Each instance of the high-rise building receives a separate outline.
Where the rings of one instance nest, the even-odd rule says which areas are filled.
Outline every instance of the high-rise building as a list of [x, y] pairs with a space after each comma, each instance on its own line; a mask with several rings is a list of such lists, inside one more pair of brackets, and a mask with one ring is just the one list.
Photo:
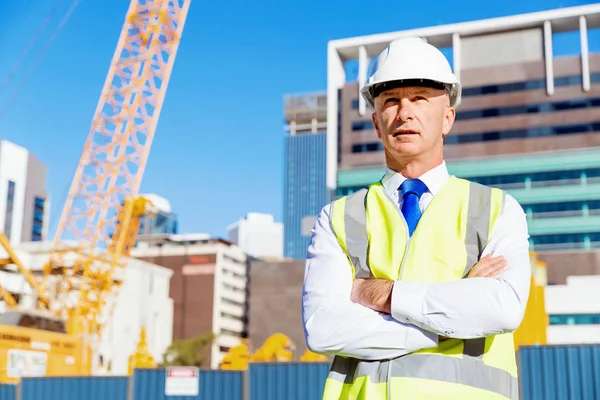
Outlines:
[[305, 269], [305, 260], [251, 260], [249, 264], [248, 335], [251, 343], [257, 348], [263, 344], [267, 338], [275, 333], [281, 333], [289, 337], [296, 345], [294, 353], [299, 358], [307, 349], [302, 320], [302, 292]]
[[228, 239], [244, 250], [247, 255], [257, 258], [281, 258], [283, 255], [283, 223], [275, 222], [273, 215], [258, 213], [248, 213], [246, 218], [239, 220], [227, 227], [228, 235]]
[[326, 186], [327, 122], [327, 95], [324, 93], [314, 94], [286, 96], [284, 100], [284, 112], [289, 134], [285, 139], [285, 169], [283, 203], [284, 225], [284, 256], [293, 259], [304, 259], [311, 236], [311, 230], [322, 207], [326, 205], [330, 197]]
[[[600, 247], [600, 52], [600, 3], [521, 15], [338, 40], [329, 43], [328, 71], [327, 184], [337, 197], [350, 193], [381, 178], [384, 172], [384, 155], [363, 100], [358, 91], [366, 79], [369, 60], [377, 55], [394, 38], [416, 35], [444, 51], [463, 85], [463, 97], [453, 129], [445, 140], [445, 157], [451, 174], [505, 189], [519, 201], [528, 215], [532, 249], [537, 251], [586, 250]], [[344, 73], [344, 63], [358, 59], [358, 82], [348, 82]], [[570, 39], [574, 47], [567, 48]]]
[[178, 234], [178, 218], [176, 214], [172, 212], [171, 205], [168, 200], [155, 194], [143, 194], [142, 196], [151, 201], [153, 210], [153, 212], [141, 218], [140, 229], [138, 234], [141, 238], [154, 235], [159, 235]]
[[0, 232], [4, 233], [13, 244], [32, 241], [40, 241], [44, 239], [47, 233], [49, 212], [49, 201], [46, 189], [46, 167], [24, 148], [10, 142], [2, 140], [0, 144]]

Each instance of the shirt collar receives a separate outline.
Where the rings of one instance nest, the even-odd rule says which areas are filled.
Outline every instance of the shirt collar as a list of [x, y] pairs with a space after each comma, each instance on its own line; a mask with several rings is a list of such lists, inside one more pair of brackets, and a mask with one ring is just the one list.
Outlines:
[[[444, 160], [440, 165], [426, 172], [418, 178], [427, 186], [429, 193], [435, 196], [448, 180], [450, 177]], [[389, 195], [393, 195], [407, 178], [401, 174], [387, 167], [386, 168], [386, 172], [381, 181], [384, 188]]]

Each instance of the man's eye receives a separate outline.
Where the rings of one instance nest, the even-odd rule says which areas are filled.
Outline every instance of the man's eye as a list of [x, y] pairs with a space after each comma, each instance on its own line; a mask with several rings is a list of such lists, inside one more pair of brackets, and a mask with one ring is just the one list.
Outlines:
[[386, 99], [385, 103], [387, 104], [388, 103], [394, 103], [400, 101], [396, 98], [390, 98]]

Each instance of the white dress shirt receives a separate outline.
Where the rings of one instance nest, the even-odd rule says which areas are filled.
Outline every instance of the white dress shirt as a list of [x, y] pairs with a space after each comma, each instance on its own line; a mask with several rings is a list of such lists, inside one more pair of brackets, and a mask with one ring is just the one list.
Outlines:
[[[303, 322], [308, 348], [318, 353], [351, 357], [368, 360], [377, 360], [396, 357], [422, 349], [438, 346], [438, 335], [463, 339], [483, 337], [515, 330], [520, 323], [528, 300], [531, 274], [526, 214], [513, 197], [507, 195], [504, 209], [497, 222], [492, 236], [482, 255], [503, 256], [507, 259], [507, 268], [496, 278], [471, 278], [439, 283], [396, 281], [393, 286], [390, 315], [374, 311], [350, 300], [353, 279], [351, 267], [331, 227], [330, 204], [323, 208], [312, 231], [312, 239], [308, 248], [303, 295]], [[420, 208], [424, 210], [450, 177], [443, 163], [420, 177], [429, 190], [420, 198]], [[402, 175], [388, 169], [382, 181], [384, 188], [401, 209], [402, 200], [397, 189], [405, 179]]]

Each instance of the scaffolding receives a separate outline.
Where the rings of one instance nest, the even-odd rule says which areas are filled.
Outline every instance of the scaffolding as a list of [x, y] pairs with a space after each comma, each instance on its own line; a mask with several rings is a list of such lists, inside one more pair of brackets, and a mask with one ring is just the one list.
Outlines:
[[327, 113], [327, 95], [324, 91], [323, 93], [317, 93], [290, 95], [284, 96], [284, 117], [287, 124], [286, 129], [293, 134], [305, 132], [315, 132], [321, 130], [326, 129]]

